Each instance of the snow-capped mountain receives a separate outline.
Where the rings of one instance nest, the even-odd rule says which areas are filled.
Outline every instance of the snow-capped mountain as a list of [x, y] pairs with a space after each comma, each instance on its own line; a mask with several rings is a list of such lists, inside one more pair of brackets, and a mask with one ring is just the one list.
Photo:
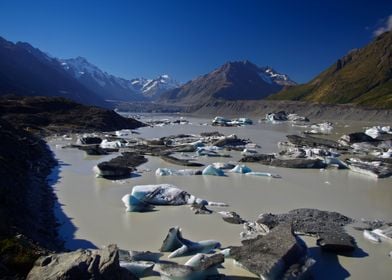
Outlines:
[[261, 67], [259, 73], [260, 77], [265, 81], [271, 84], [278, 84], [283, 86], [296, 85], [297, 83], [291, 80], [288, 75], [279, 73], [272, 68], [268, 66], [264, 67]]
[[155, 79], [138, 78], [129, 80], [115, 76], [103, 71], [82, 57], [76, 57], [78, 58], [64, 59], [59, 60], [64, 69], [77, 79], [84, 85], [91, 90], [98, 93], [102, 98], [114, 100], [131, 101], [139, 101], [153, 99], [161, 94], [161, 93], [179, 86], [178, 83], [167, 75], [162, 75]]
[[249, 61], [234, 61], [225, 64], [209, 73], [192, 80], [178, 88], [168, 91], [161, 95], [160, 100], [164, 102], [191, 104], [195, 104], [213, 102], [218, 99], [223, 100], [255, 100], [262, 99], [272, 94], [279, 92], [283, 87], [297, 84], [286, 75], [281, 74], [270, 67], [259, 67]]
[[82, 57], [76, 57], [78, 58], [64, 59], [58, 59], [64, 69], [85, 86], [99, 95], [106, 100], [118, 100], [125, 101], [144, 100], [145, 98], [136, 91], [134, 89], [130, 81], [125, 79], [114, 76], [103, 71]]
[[177, 81], [173, 79], [168, 75], [164, 74], [166, 75], [162, 75], [155, 79], [147, 79], [143, 78], [133, 79], [131, 81], [132, 86], [133, 84], [133, 88], [144, 96], [153, 99], [158, 97], [163, 93], [169, 90], [179, 87], [180, 85]]

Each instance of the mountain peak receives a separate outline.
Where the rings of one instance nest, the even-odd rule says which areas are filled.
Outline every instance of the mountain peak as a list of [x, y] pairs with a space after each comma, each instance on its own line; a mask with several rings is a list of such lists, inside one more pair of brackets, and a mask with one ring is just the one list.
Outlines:
[[187, 83], [179, 88], [175, 89], [164, 94], [161, 99], [163, 101], [169, 101], [187, 104], [196, 104], [200, 102], [208, 102], [215, 99], [234, 100], [253, 100], [262, 99], [269, 95], [277, 92], [285, 86], [296, 83], [289, 79], [287, 75], [280, 74], [270, 67], [260, 67], [246, 59], [242, 61], [229, 61], [211, 72]]

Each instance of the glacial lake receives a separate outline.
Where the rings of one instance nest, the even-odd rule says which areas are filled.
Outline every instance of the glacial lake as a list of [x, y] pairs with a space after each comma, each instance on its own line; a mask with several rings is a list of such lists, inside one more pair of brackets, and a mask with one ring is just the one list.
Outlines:
[[[48, 139], [48, 143], [61, 165], [53, 171], [54, 187], [58, 200], [55, 211], [61, 223], [60, 234], [69, 249], [101, 247], [110, 244], [117, 244], [121, 249], [158, 251], [169, 229], [174, 226], [181, 226], [184, 237], [193, 241], [212, 239], [219, 241], [223, 247], [240, 244], [240, 232], [244, 230], [241, 225], [227, 224], [218, 213], [207, 215], [196, 215], [186, 206], [157, 207], [156, 211], [145, 213], [127, 213], [121, 199], [136, 185], [170, 183], [198, 197], [209, 200], [228, 203], [228, 207], [208, 207], [215, 211], [235, 211], [244, 219], [254, 221], [260, 213], [283, 213], [296, 208], [317, 208], [323, 210], [336, 211], [355, 219], [383, 219], [392, 222], [392, 179], [375, 179], [347, 170], [320, 169], [306, 170], [279, 168], [264, 166], [254, 162], [246, 164], [254, 171], [262, 171], [280, 174], [281, 179], [248, 176], [228, 173], [226, 177], [202, 176], [176, 176], [156, 177], [155, 170], [159, 167], [181, 169], [186, 168], [168, 163], [156, 157], [148, 157], [148, 162], [139, 167], [136, 175], [129, 179], [118, 181], [113, 181], [95, 177], [92, 168], [98, 163], [117, 156], [117, 154], [105, 156], [86, 156], [84, 152], [76, 149], [61, 149], [59, 146], [72, 143], [60, 137]], [[392, 249], [392, 243], [373, 244], [363, 238], [362, 233], [348, 226], [347, 230], [356, 240], [359, 249], [349, 256], [343, 256], [322, 252], [316, 244], [316, 239], [308, 237], [304, 238], [309, 248], [309, 253], [317, 261], [312, 270], [315, 279], [391, 279], [392, 271], [392, 259], [387, 255]], [[286, 140], [285, 135], [299, 133], [303, 128], [293, 127], [290, 123], [278, 124], [257, 123], [244, 127], [214, 127], [206, 124], [211, 120], [187, 117], [191, 124], [139, 128], [135, 137], [152, 138], [180, 134], [194, 134], [210, 131], [219, 131], [226, 135], [235, 134], [241, 138], [248, 138], [262, 147], [261, 153], [278, 152], [277, 142]], [[233, 259], [227, 259], [220, 272], [226, 274], [229, 279], [258, 279], [255, 275], [233, 264]], [[336, 139], [346, 132], [363, 131], [363, 127], [372, 124], [356, 123], [345, 124], [336, 123], [335, 128], [329, 137]], [[241, 156], [239, 152], [231, 152], [232, 158], [197, 158], [198, 162], [204, 163], [238, 161]], [[176, 118], [180, 116], [164, 116], [154, 115], [153, 118]], [[172, 259], [183, 263], [189, 258]], [[159, 277], [148, 277], [147, 279], [159, 279]]]

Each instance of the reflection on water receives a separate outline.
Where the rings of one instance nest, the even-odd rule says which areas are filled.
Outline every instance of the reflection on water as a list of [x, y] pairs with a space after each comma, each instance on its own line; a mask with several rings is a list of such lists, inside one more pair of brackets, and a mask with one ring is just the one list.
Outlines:
[[[280, 174], [282, 178], [278, 179], [230, 174], [226, 177], [201, 176], [185, 177], [155, 177], [155, 171], [157, 167], [180, 168], [154, 157], [148, 157], [149, 161], [138, 169], [151, 172], [142, 172], [141, 176], [128, 179], [125, 184], [108, 180], [95, 178], [91, 168], [98, 162], [109, 159], [115, 155], [100, 157], [85, 157], [84, 152], [73, 149], [55, 149], [55, 142], [51, 142], [51, 146], [57, 158], [64, 163], [57, 171], [58, 180], [54, 185], [60, 204], [58, 216], [64, 223], [60, 230], [68, 248], [96, 246], [100, 247], [114, 242], [124, 249], [158, 251], [169, 228], [177, 225], [183, 228], [184, 237], [193, 240], [217, 239], [224, 246], [239, 245], [239, 234], [242, 229], [241, 225], [228, 224], [222, 220], [219, 214], [203, 215], [195, 215], [187, 206], [169, 207], [156, 207], [157, 211], [146, 213], [126, 213], [120, 197], [130, 192], [133, 185], [167, 183], [173, 184], [201, 198], [229, 203], [230, 207], [223, 210], [237, 211], [244, 219], [254, 220], [262, 212], [285, 212], [295, 208], [308, 207], [336, 211], [356, 219], [372, 219], [377, 218], [392, 220], [392, 179], [377, 180], [345, 170], [299, 170], [269, 167], [255, 163], [247, 165], [255, 171], [262, 171]], [[315, 239], [305, 238], [310, 248], [310, 254], [319, 260], [313, 269], [317, 279], [344, 279], [348, 277], [355, 279], [389, 279], [392, 274], [391, 261], [387, 255], [392, 249], [392, 244], [372, 244], [363, 239], [362, 233], [349, 229], [363, 252], [363, 256], [337, 256], [321, 252], [315, 244]], [[260, 145], [264, 153], [277, 152], [276, 142], [285, 140], [285, 135], [298, 132], [298, 128], [294, 128], [289, 124], [272, 125], [268, 124], [257, 124], [253, 126], [233, 128], [204, 126], [198, 124], [208, 121], [199, 119], [190, 119], [192, 125], [169, 126], [152, 128], [148, 127], [139, 129], [140, 137], [152, 138], [183, 133], [187, 134], [218, 130], [227, 135], [234, 133], [243, 138], [248, 138]], [[229, 275], [241, 277], [236, 279], [254, 279], [254, 275], [234, 265], [231, 260], [227, 260], [221, 272]], [[202, 158], [197, 160], [206, 163], [220, 161], [237, 161], [241, 155], [237, 152], [230, 158]], [[336, 131], [343, 133], [346, 128], [343, 126]], [[218, 211], [224, 208], [211, 208]], [[353, 129], [354, 124], [348, 128]]]

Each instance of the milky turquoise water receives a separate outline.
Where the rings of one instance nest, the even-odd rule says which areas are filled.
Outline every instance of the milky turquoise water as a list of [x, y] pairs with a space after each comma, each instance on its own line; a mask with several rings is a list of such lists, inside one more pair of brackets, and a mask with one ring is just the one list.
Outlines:
[[[114, 242], [124, 249], [158, 251], [169, 228], [173, 226], [180, 226], [183, 230], [184, 237], [195, 241], [207, 239], [215, 239], [221, 242], [223, 246], [239, 245], [239, 234], [242, 230], [242, 226], [229, 224], [223, 221], [219, 214], [203, 215], [195, 215], [187, 206], [165, 207], [157, 207], [157, 211], [146, 213], [127, 213], [121, 199], [122, 195], [130, 193], [133, 185], [168, 183], [173, 184], [197, 196], [209, 200], [229, 203], [229, 207], [211, 209], [237, 211], [244, 219], [255, 220], [260, 213], [269, 212], [276, 213], [285, 212], [295, 208], [306, 207], [335, 211], [356, 219], [381, 219], [392, 220], [392, 179], [377, 180], [346, 170], [302, 170], [267, 167], [256, 163], [247, 165], [255, 171], [265, 171], [281, 175], [283, 179], [278, 179], [231, 174], [226, 177], [193, 176], [189, 177], [156, 177], [154, 171], [159, 167], [184, 168], [164, 162], [156, 157], [148, 157], [149, 161], [138, 168], [141, 172], [137, 176], [119, 183], [95, 177], [92, 171], [92, 166], [113, 156], [87, 157], [81, 150], [56, 148], [56, 144], [63, 144], [65, 140], [51, 139], [49, 143], [61, 165], [58, 172], [59, 178], [54, 186], [60, 205], [57, 214], [64, 223], [60, 230], [67, 248], [74, 249], [81, 247], [100, 247]], [[355, 237], [359, 248], [352, 257], [337, 256], [320, 252], [313, 238], [305, 238], [310, 250], [310, 254], [318, 261], [312, 270], [316, 279], [343, 279], [349, 277], [353, 279], [391, 279], [392, 271], [392, 260], [387, 255], [392, 249], [392, 244], [373, 244], [364, 239], [361, 232], [355, 231], [349, 227], [348, 231]], [[200, 125], [208, 120], [190, 118], [191, 124], [138, 129], [139, 137], [151, 138], [184, 133], [195, 133], [218, 130], [227, 135], [235, 133], [242, 138], [248, 138], [262, 147], [262, 153], [277, 152], [277, 141], [285, 141], [285, 135], [298, 132], [298, 128], [285, 124], [274, 125], [266, 124], [257, 124], [249, 127], [225, 128]], [[225, 262], [221, 272], [231, 276], [254, 277], [248, 272], [234, 265], [230, 259]], [[331, 138], [336, 138], [346, 131], [357, 131], [367, 124], [352, 124], [348, 127], [340, 123]], [[199, 158], [199, 162], [236, 161], [241, 155], [237, 152], [232, 154], [232, 158]], [[181, 258], [179, 262], [184, 262], [187, 258]]]

